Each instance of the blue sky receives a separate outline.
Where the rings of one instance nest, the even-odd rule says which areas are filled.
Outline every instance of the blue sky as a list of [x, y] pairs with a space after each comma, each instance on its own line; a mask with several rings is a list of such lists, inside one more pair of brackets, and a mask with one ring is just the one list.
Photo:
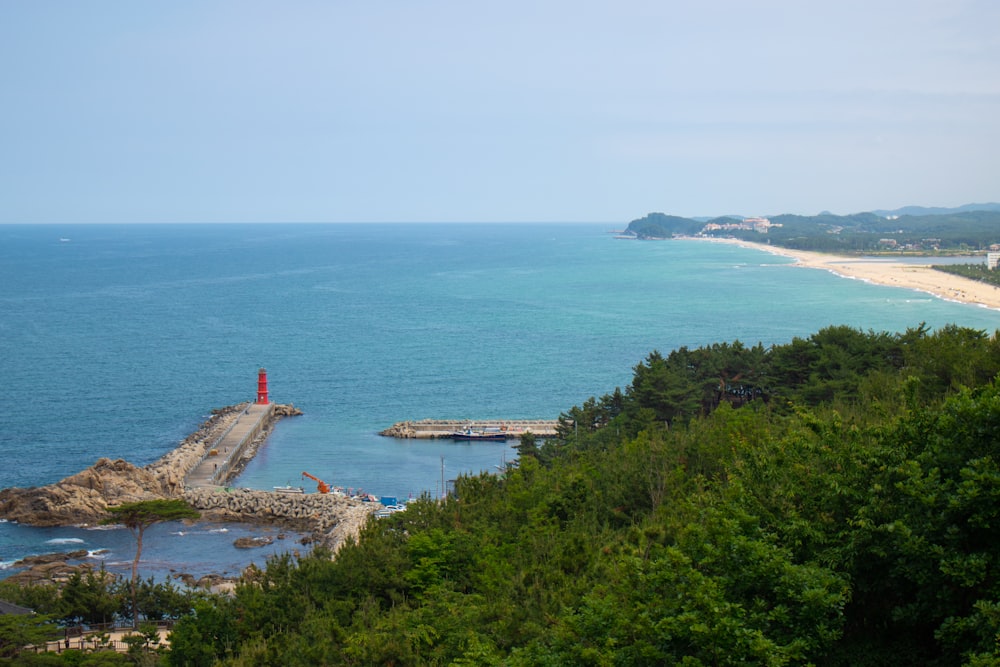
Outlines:
[[284, 1], [64, 2], [10, 0], [0, 3], [0, 223], [41, 222], [412, 221], [627, 221], [653, 211], [684, 215], [852, 212], [909, 205], [950, 206], [1000, 199], [1000, 6], [995, 0], [840, 0], [836, 3], [783, 0], [463, 2], [451, 0]]

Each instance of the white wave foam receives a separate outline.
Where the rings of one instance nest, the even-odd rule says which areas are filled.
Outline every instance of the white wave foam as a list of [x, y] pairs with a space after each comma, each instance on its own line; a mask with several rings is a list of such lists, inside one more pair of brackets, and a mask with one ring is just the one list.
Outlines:
[[62, 544], [83, 544], [84, 540], [80, 538], [54, 538], [44, 542], [47, 544], [59, 545]]

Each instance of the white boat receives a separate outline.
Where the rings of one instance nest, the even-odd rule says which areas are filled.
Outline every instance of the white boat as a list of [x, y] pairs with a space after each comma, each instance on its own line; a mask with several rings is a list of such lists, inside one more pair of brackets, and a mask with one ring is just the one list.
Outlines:
[[278, 493], [295, 494], [304, 494], [304, 487], [294, 487], [290, 485], [286, 485], [284, 486], [277, 486], [273, 487], [274, 492]]

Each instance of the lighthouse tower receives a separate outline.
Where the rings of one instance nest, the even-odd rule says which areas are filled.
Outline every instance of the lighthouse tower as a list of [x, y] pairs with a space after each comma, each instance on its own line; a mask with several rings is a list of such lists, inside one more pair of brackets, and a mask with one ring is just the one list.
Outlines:
[[257, 404], [265, 405], [269, 403], [268, 394], [266, 369], [260, 368], [258, 372]]

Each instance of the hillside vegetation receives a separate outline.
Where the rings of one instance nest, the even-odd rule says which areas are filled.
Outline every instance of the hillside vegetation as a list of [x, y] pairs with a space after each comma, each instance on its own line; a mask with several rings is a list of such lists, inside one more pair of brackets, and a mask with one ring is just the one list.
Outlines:
[[358, 541], [343, 548], [334, 560], [322, 550], [300, 559], [284, 556], [245, 576], [234, 596], [197, 599], [175, 627], [167, 663], [174, 665], [872, 665], [992, 665], [1000, 663], [1000, 389], [1000, 341], [984, 332], [953, 326], [932, 332], [922, 325], [896, 335], [836, 326], [769, 348], [733, 342], [650, 355], [635, 367], [631, 384], [571, 408], [560, 416], [560, 436], [541, 444], [526, 438], [519, 443], [519, 462], [501, 474], [460, 477], [448, 502], [416, 501], [407, 510], [369, 523]]
[[171, 664], [480, 665], [966, 664], [995, 664], [1000, 617], [1000, 389], [993, 379], [1000, 368], [1000, 343], [984, 333], [953, 326], [933, 333], [921, 326], [897, 335], [833, 327], [774, 348], [728, 343], [651, 355], [636, 367], [632, 384], [563, 413], [560, 438], [543, 443], [521, 442], [519, 465], [501, 474], [461, 478], [454, 497], [442, 505], [424, 499], [403, 512], [373, 523], [333, 561], [323, 552], [302, 559], [280, 558], [238, 588], [235, 598], [206, 600], [175, 629]]

